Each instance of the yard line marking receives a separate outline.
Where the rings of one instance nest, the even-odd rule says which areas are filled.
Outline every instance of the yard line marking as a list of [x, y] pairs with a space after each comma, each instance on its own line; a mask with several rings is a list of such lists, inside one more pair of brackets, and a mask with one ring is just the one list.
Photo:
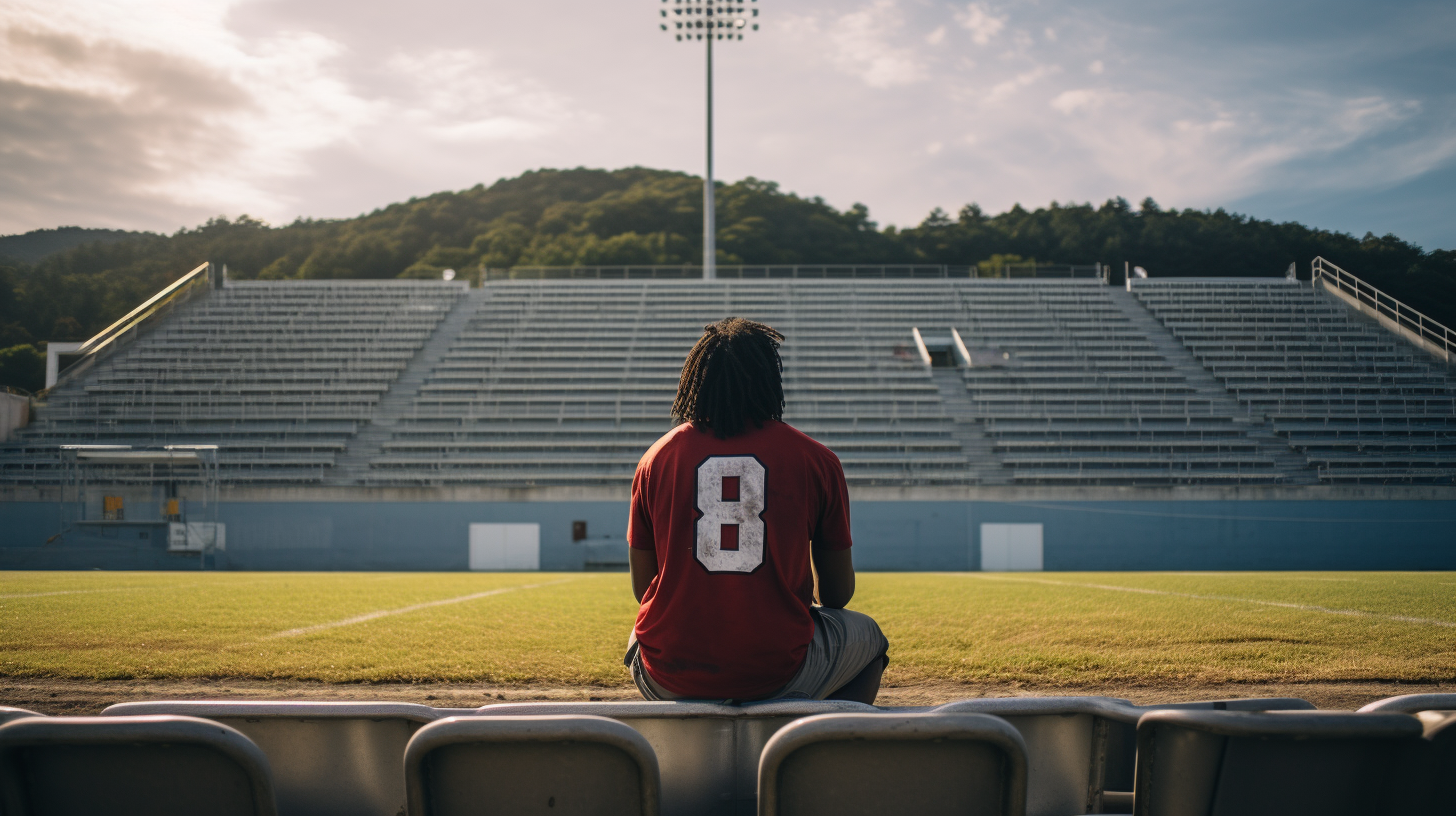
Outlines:
[[986, 580], [996, 580], [1061, 586], [1094, 588], [1104, 590], [1179, 597], [1194, 599], [1244, 603], [1353, 617], [1373, 618], [1383, 620], [1456, 628], [1456, 622], [1407, 616], [1381, 614], [1361, 610], [1341, 609], [1313, 605], [1226, 596], [1176, 592], [1165, 590], [1089, 583], [1056, 581], [1050, 580], [988, 575], [984, 573], [965, 573]]
[[437, 600], [391, 610], [381, 610], [341, 620], [292, 629], [266, 636], [261, 640], [270, 640], [297, 636], [370, 621], [389, 616], [407, 613], [433, 607], [466, 602], [523, 589], [529, 589], [566, 583], [575, 579], [568, 578], [555, 581], [506, 587], [447, 599]]

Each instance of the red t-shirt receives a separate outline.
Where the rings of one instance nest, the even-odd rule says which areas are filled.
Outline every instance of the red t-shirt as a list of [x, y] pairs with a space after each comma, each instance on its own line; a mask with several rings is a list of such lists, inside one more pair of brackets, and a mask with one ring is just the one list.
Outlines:
[[770, 421], [725, 441], [685, 423], [662, 437], [644, 454], [635, 473], [627, 538], [632, 549], [655, 550], [658, 572], [645, 593], [635, 627], [644, 667], [660, 686], [680, 696], [698, 698], [751, 699], [767, 695], [786, 684], [799, 669], [813, 635], [810, 545], [838, 550], [851, 547], [848, 492], [839, 459], [827, 448], [783, 422]]

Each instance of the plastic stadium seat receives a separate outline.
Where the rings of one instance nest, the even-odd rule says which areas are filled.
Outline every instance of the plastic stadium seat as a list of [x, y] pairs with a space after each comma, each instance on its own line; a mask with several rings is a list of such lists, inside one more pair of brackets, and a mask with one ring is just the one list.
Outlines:
[[1418, 715], [1425, 726], [1425, 736], [1427, 744], [1411, 763], [1406, 778], [1406, 785], [1410, 792], [1408, 813], [1456, 815], [1456, 710], [1446, 711], [1425, 711]]
[[1395, 696], [1375, 701], [1362, 707], [1359, 711], [1365, 713], [1413, 713], [1438, 710], [1456, 710], [1456, 694], [1412, 694]]
[[759, 815], [767, 816], [843, 816], [895, 814], [978, 816], [1020, 816], [1025, 813], [1027, 766], [1025, 743], [1015, 729], [999, 718], [982, 714], [880, 714], [825, 714], [798, 720], [779, 731], [765, 746], [759, 766]]
[[1015, 727], [1025, 741], [1028, 767], [1026, 813], [1030, 816], [1068, 816], [1090, 812], [1116, 812], [1118, 804], [1130, 804], [1131, 795], [1114, 784], [1111, 798], [1106, 795], [1106, 765], [1110, 732], [1118, 725], [1130, 729], [1143, 712], [1128, 701], [1114, 698], [1087, 696], [1083, 697], [1059, 697], [983, 698], [954, 702], [932, 709], [935, 714], [978, 713], [997, 716]]
[[109, 716], [173, 714], [204, 718], [236, 728], [263, 750], [272, 767], [280, 816], [395, 816], [405, 808], [405, 793], [401, 764], [407, 742], [420, 727], [441, 717], [438, 710], [422, 705], [393, 703], [170, 701], [127, 703], [110, 706], [103, 713]]
[[1136, 723], [1147, 711], [1169, 709], [1237, 710], [1312, 710], [1314, 705], [1298, 698], [1258, 698], [1174, 703], [1143, 707], [1122, 699], [1093, 696], [981, 698], [948, 703], [933, 710], [938, 713], [967, 712], [991, 714], [1007, 720], [1021, 733], [1028, 750], [1028, 786], [1027, 813], [1031, 816], [1065, 816], [1090, 812], [1127, 813], [1132, 811], [1133, 774], [1136, 752]]
[[758, 767], [761, 750], [776, 731], [798, 718], [828, 713], [874, 713], [875, 707], [848, 701], [795, 700], [758, 702], [739, 705], [692, 701], [664, 702], [508, 703], [491, 705], [478, 709], [479, 716], [568, 715], [592, 715], [608, 717], [630, 726], [645, 737], [656, 753], [662, 774], [661, 809], [663, 816], [719, 816], [753, 811], [757, 797]]
[[276, 812], [268, 761], [258, 747], [234, 729], [202, 719], [168, 716], [127, 718], [91, 717], [58, 718], [29, 716], [0, 726], [0, 811], [11, 816], [275, 816]]
[[1412, 753], [1424, 749], [1421, 722], [1411, 715], [1344, 712], [1256, 712], [1167, 710], [1149, 712], [1139, 721], [1135, 813], [1144, 816], [1366, 816], [1406, 812], [1402, 798], [1409, 790], [1400, 783]]
[[[1108, 728], [1104, 777], [1103, 812], [1132, 812], [1135, 764], [1137, 753], [1136, 719], [1129, 721], [1109, 723]], [[1248, 711], [1314, 711], [1317, 706], [1302, 698], [1271, 698], [1243, 698], [1166, 703], [1135, 707], [1139, 714], [1160, 710]]]
[[11, 721], [28, 717], [38, 717], [45, 716], [34, 712], [23, 709], [5, 706], [0, 706], [0, 726]]
[[421, 728], [408, 744], [404, 761], [410, 816], [481, 816], [491, 814], [559, 816], [657, 816], [660, 783], [657, 760], [647, 741], [632, 728], [608, 718], [591, 716], [481, 717], [449, 717]]

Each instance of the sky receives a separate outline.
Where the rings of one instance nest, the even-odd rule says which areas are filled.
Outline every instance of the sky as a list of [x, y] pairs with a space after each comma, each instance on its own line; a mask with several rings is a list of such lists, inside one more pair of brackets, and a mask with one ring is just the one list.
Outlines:
[[[1393, 233], [1429, 249], [1456, 249], [1456, 2], [1095, 0], [1018, 2], [917, 0], [751, 0], [760, 10], [761, 31], [715, 49], [716, 176], [729, 182], [752, 175], [842, 208], [862, 201], [880, 224], [918, 224], [934, 206], [952, 213], [971, 201], [987, 210], [1151, 196], [1164, 207], [1229, 210], [1354, 233]], [[535, 168], [649, 166], [701, 174], [704, 162], [704, 52], [658, 30], [660, 0], [409, 0], [0, 0], [0, 234], [64, 225], [172, 231], [216, 216], [248, 214], [278, 225], [301, 217], [349, 217], [414, 196], [490, 183]]]

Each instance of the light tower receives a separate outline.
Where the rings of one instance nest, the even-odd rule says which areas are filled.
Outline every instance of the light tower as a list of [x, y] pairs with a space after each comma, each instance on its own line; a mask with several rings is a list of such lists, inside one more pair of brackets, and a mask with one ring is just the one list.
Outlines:
[[713, 173], [713, 41], [741, 41], [745, 32], [758, 30], [756, 0], [662, 0], [660, 29], [674, 34], [678, 42], [704, 42], [706, 50], [706, 167], [704, 182], [704, 206], [703, 279], [715, 279], [715, 199]]

